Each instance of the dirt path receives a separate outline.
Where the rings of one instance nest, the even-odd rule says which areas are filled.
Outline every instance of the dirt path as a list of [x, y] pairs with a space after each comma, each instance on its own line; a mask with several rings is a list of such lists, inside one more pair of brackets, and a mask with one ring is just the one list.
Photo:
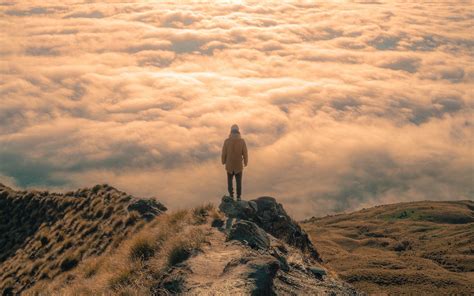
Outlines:
[[250, 288], [246, 280], [239, 275], [245, 272], [245, 266], [238, 266], [230, 273], [225, 273], [224, 270], [228, 263], [234, 260], [238, 260], [244, 256], [247, 252], [245, 247], [236, 242], [226, 242], [225, 234], [214, 228], [206, 226], [206, 231], [209, 235], [209, 244], [204, 248], [202, 253], [189, 259], [187, 263], [192, 272], [186, 280], [186, 286], [190, 291], [192, 295], [248, 295], [250, 292]]

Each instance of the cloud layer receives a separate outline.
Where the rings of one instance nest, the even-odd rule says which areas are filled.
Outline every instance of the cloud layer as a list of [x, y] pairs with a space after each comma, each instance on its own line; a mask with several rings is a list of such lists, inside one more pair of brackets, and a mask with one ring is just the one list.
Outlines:
[[274, 195], [298, 218], [360, 208], [383, 203], [414, 200], [474, 199], [473, 128], [473, 16], [470, 2], [415, 4], [354, 3], [341, 1], [312, 4], [300, 1], [252, 2], [241, 1], [160, 3], [136, 2], [132, 3], [42, 4], [31, 2], [11, 3], [1, 2], [0, 35], [0, 180], [18, 187], [43, 187], [60, 190], [106, 182], [137, 195], [154, 196], [173, 208], [186, 207], [211, 200], [216, 201], [225, 193], [225, 173], [219, 162], [220, 149], [231, 124], [238, 123], [249, 146], [250, 162], [244, 174], [244, 194], [247, 199], [263, 195]]

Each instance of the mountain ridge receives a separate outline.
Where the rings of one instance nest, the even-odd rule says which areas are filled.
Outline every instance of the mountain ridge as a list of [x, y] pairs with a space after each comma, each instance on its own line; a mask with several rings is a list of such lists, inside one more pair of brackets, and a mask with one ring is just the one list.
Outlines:
[[138, 199], [106, 184], [99, 184], [89, 188], [84, 188], [64, 193], [52, 193], [48, 191], [30, 190], [15, 190], [0, 183], [0, 267], [3, 271], [0, 275], [0, 290], [6, 295], [20, 293], [33, 285], [39, 280], [53, 278], [59, 274], [74, 268], [81, 260], [91, 256], [96, 256], [117, 245], [127, 236], [140, 228], [152, 218], [166, 211], [166, 207], [153, 199]]
[[316, 217], [297, 222], [291, 218], [274, 197], [265, 196], [250, 200], [236, 201], [224, 195], [219, 205], [209, 204], [168, 213], [167, 208], [153, 198], [137, 198], [104, 183], [64, 193], [33, 190], [15, 190], [0, 183], [0, 228], [1, 232], [0, 267], [4, 271], [0, 277], [0, 289], [4, 295], [72, 295], [122, 294], [131, 295], [207, 294], [220, 295], [298, 295], [311, 293], [315, 295], [408, 294], [446, 293], [469, 294], [474, 282], [474, 248], [470, 247], [474, 241], [474, 203], [470, 201], [423, 201], [382, 205], [354, 212]]

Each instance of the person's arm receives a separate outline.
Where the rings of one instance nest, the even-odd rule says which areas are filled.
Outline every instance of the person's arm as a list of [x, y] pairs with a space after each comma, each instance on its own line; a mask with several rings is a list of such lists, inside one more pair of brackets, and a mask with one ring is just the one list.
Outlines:
[[245, 140], [243, 140], [243, 153], [244, 165], [247, 166], [248, 162], [248, 152]]
[[221, 158], [222, 164], [225, 164], [226, 163], [227, 151], [227, 140], [226, 142], [225, 140], [223, 145]]

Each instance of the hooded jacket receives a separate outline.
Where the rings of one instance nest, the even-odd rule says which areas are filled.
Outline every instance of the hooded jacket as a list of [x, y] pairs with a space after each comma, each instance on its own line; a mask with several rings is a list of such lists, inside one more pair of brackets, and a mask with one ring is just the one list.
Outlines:
[[241, 138], [240, 133], [231, 133], [224, 143], [222, 150], [222, 164], [225, 164], [226, 171], [230, 173], [238, 173], [243, 171], [243, 163], [246, 167], [248, 163], [248, 154], [246, 145], [245, 140]]

